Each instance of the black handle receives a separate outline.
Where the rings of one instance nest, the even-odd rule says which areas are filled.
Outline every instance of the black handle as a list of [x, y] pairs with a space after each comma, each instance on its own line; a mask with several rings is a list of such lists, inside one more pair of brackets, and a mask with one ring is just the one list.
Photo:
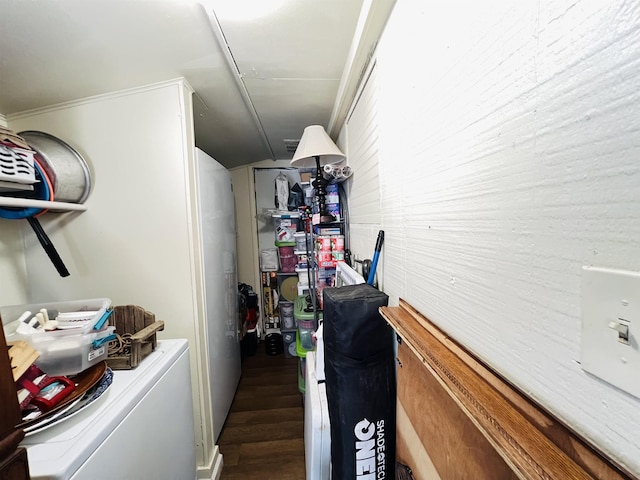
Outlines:
[[374, 251], [376, 252], [380, 252], [384, 241], [384, 231], [382, 230], [380, 230], [378, 234], [378, 235]]
[[362, 274], [363, 278], [368, 279], [368, 278], [370, 274], [370, 270], [372, 265], [372, 261], [369, 259], [364, 259], [362, 262]]
[[49, 257], [61, 277], [68, 277], [70, 274], [61, 258], [45, 232], [37, 218], [29, 216], [27, 219], [46, 253]]

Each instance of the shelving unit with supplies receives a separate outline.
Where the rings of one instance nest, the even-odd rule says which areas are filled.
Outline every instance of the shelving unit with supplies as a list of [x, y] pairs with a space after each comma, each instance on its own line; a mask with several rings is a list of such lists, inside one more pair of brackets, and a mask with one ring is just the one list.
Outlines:
[[336, 272], [336, 262], [344, 260], [345, 248], [344, 238], [345, 232], [345, 223], [341, 216], [337, 184], [329, 184], [330, 189], [327, 196], [328, 204], [332, 205], [332, 212], [336, 221], [325, 223], [313, 222], [315, 217], [311, 216], [309, 228], [305, 229], [306, 233], [306, 247], [309, 269], [309, 303], [314, 312], [315, 328], [317, 328], [322, 308], [322, 290], [327, 286], [335, 286]]
[[310, 280], [309, 289], [309, 301], [315, 313], [316, 329], [318, 325], [318, 314], [322, 309], [322, 289], [328, 286], [335, 286], [336, 270], [336, 263], [344, 259], [344, 222], [337, 222], [312, 225], [312, 231], [307, 234], [309, 273]]
[[331, 201], [332, 214], [336, 221], [325, 223], [319, 223], [319, 215], [310, 215], [305, 224], [304, 244], [308, 267], [308, 293], [297, 298], [295, 308], [296, 321], [298, 325], [297, 348], [297, 354], [300, 359], [299, 378], [299, 391], [304, 394], [306, 390], [305, 380], [306, 356], [308, 352], [316, 350], [315, 334], [323, 318], [322, 307], [322, 292], [325, 287], [332, 287], [336, 285], [337, 271], [337, 262], [345, 259], [345, 223], [341, 215], [337, 184], [333, 184], [335, 194], [326, 196]]
[[297, 286], [298, 275], [296, 268], [298, 261], [295, 252], [295, 241], [293, 235], [297, 230], [300, 216], [298, 212], [278, 212], [272, 214], [275, 235], [274, 250], [263, 252], [271, 257], [268, 262], [263, 262], [263, 267], [261, 273], [262, 283], [264, 334], [279, 333], [288, 330], [295, 330], [295, 323], [293, 317], [293, 303], [298, 292]]

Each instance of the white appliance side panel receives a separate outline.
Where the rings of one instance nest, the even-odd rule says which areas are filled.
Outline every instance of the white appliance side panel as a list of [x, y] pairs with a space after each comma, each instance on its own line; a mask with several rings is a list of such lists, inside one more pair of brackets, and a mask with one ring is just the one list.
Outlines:
[[322, 433], [322, 438], [320, 456], [320, 473], [322, 479], [330, 479], [331, 475], [331, 432], [326, 389], [326, 383], [318, 383], [318, 390], [320, 409], [322, 413], [320, 429]]
[[[169, 383], [164, 374], [173, 367], [178, 358], [186, 358], [188, 354], [188, 343], [185, 339], [159, 340], [156, 350], [141, 362], [136, 369], [115, 371], [112, 384], [100, 398], [73, 417], [50, 428], [28, 436], [20, 444], [27, 448], [30, 474], [33, 480], [67, 480], [82, 466], [122, 423], [130, 421], [136, 422], [136, 416], [140, 415], [148, 419], [144, 410], [134, 409], [141, 402], [145, 402], [149, 391], [159, 384], [167, 387]], [[190, 378], [188, 372], [179, 379], [177, 388], [170, 387], [174, 394], [161, 401], [170, 405], [174, 402], [189, 402]], [[193, 418], [179, 425], [186, 433], [175, 434], [179, 436], [193, 434]], [[152, 448], [156, 437], [149, 437], [142, 431], [142, 436], [148, 441], [136, 447], [143, 450]], [[133, 448], [129, 441], [111, 450], [110, 455], [119, 458], [120, 449]], [[191, 415], [193, 411], [191, 402], [184, 410], [185, 415]], [[189, 443], [193, 447], [193, 436]], [[185, 392], [179, 388], [188, 388]]]
[[307, 365], [305, 382], [306, 388], [304, 399], [304, 428], [305, 460], [306, 480], [328, 480], [330, 476], [330, 428], [325, 383], [319, 384], [316, 376], [314, 352], [307, 352]]
[[228, 170], [200, 149], [196, 149], [198, 207], [201, 227], [206, 317], [206, 334], [213, 415], [214, 440], [217, 440], [230, 408], [241, 375], [241, 364], [239, 338], [238, 303], [236, 250], [236, 232], [234, 199], [230, 174]]
[[71, 478], [72, 480], [153, 479], [196, 479], [196, 461], [194, 439], [193, 414], [191, 398], [184, 392], [190, 392], [190, 374], [188, 353], [184, 352], [108, 437], [93, 453]]

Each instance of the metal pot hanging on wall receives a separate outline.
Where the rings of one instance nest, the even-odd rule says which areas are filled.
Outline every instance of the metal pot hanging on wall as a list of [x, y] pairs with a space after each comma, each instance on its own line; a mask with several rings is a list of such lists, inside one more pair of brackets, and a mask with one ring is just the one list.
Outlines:
[[[34, 168], [37, 181], [31, 194], [31, 198], [48, 201], [56, 201], [72, 203], [84, 203], [89, 194], [91, 187], [91, 181], [89, 169], [83, 158], [71, 147], [61, 140], [44, 132], [32, 131], [18, 133], [36, 153], [34, 157]], [[39, 208], [24, 208], [0, 207], [0, 218], [11, 219], [27, 219], [37, 238], [58, 272], [63, 277], [69, 276], [69, 272], [54, 246], [45, 232], [37, 218], [48, 210]]]
[[25, 131], [18, 133], [38, 155], [42, 162], [42, 166], [51, 181], [56, 201], [83, 204], [86, 200], [91, 190], [91, 181], [90, 172], [86, 162], [78, 152], [62, 140], [56, 137], [41, 131]]
[[[44, 213], [44, 209], [30, 207], [24, 208], [18, 208], [4, 207], [0, 209], [0, 218], [11, 219], [27, 219], [43, 248], [49, 257], [59, 274], [63, 277], [69, 276], [69, 272], [49, 238], [44, 231], [37, 218], [37, 215]], [[34, 187], [34, 195], [36, 199], [48, 201], [53, 200], [53, 190], [50, 182], [46, 174], [39, 161], [34, 159], [35, 176], [37, 181]]]

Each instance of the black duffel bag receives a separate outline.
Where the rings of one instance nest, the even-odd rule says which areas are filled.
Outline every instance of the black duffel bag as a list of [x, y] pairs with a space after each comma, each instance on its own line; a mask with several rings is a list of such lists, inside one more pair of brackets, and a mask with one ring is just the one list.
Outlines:
[[379, 313], [377, 308], [388, 305], [388, 296], [367, 284], [323, 289], [323, 306], [326, 386], [331, 432], [331, 449], [332, 479], [391, 480], [395, 479], [396, 391], [394, 341], [394, 332]]

